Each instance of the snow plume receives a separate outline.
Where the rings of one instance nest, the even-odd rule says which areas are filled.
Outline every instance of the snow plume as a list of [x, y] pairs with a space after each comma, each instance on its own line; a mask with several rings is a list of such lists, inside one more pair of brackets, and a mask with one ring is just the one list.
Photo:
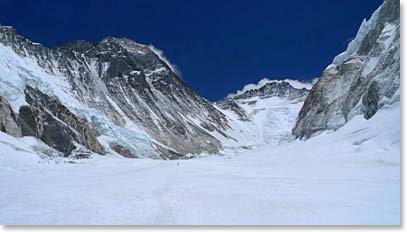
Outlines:
[[244, 93], [251, 90], [258, 89], [269, 83], [275, 82], [280, 83], [284, 81], [284, 82], [288, 82], [292, 87], [299, 89], [305, 88], [307, 89], [311, 89], [313, 84], [316, 82], [314, 78], [312, 81], [313, 82], [304, 82], [297, 80], [290, 79], [278, 80], [271, 80], [267, 78], [263, 78], [256, 84], [248, 84], [244, 86], [242, 90], [238, 90], [236, 93], [232, 93], [228, 95], [227, 94], [227, 98], [230, 98]]
[[170, 63], [170, 61], [164, 56], [164, 52], [161, 50], [157, 48], [150, 44], [149, 46], [148, 44], [149, 49], [153, 51], [156, 55], [168, 65], [172, 71], [180, 77], [182, 76], [182, 74], [178, 69], [176, 65]]

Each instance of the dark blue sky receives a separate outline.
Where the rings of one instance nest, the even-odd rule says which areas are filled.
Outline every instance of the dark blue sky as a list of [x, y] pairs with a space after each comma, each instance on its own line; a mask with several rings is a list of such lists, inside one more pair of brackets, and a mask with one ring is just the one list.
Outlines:
[[258, 82], [262, 77], [277, 78], [288, 78], [307, 80], [318, 77], [335, 56], [346, 48], [348, 42], [355, 34], [363, 18], [368, 17], [381, 4], [383, 0], [282, 0], [252, 0], [248, 1], [238, 0], [233, 1], [223, 0], [186, 1], [182, 0], [161, 1], [135, 0], [100, 0], [88, 1], [84, 0], [52, 1], [40, 0], [34, 1], [0, 0], [0, 23], [13, 26], [22, 35], [34, 41], [50, 47], [79, 39], [95, 41], [109, 35], [120, 37], [127, 37], [143, 44], [152, 44], [164, 51], [166, 57], [179, 68], [184, 80], [198, 93], [211, 100], [218, 100], [248, 83]]

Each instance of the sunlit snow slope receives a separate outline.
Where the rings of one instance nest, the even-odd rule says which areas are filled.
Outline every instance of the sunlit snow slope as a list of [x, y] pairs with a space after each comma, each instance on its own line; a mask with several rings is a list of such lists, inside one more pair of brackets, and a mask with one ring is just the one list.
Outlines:
[[360, 115], [356, 116], [348, 123], [336, 131], [329, 131], [305, 141], [295, 141], [278, 146], [268, 145], [249, 151], [239, 156], [211, 157], [183, 161], [131, 160], [96, 157], [89, 160], [82, 160], [71, 163], [67, 160], [43, 160], [31, 152], [33, 142], [14, 138], [0, 132], [3, 150], [0, 154], [0, 180], [2, 187], [0, 194], [0, 224], [184, 224], [227, 225], [231, 224], [316, 225], [363, 225], [367, 224], [390, 225], [400, 225], [400, 106], [398, 102], [380, 109], [371, 119], [366, 120]]

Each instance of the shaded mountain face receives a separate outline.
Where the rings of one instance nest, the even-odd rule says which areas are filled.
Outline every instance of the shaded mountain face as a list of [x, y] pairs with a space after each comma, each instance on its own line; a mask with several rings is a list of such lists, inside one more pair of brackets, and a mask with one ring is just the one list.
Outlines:
[[[289, 141], [291, 137], [291, 130], [297, 118], [300, 109], [312, 85], [308, 83], [303, 83], [292, 80], [273, 80], [263, 79], [257, 84], [252, 84], [246, 85], [243, 89], [235, 94], [231, 94], [225, 99], [216, 104], [222, 111], [226, 115], [238, 121], [247, 128], [252, 131], [254, 138], [247, 137], [241, 140], [249, 142], [248, 145], [272, 144], [277, 145]], [[245, 133], [250, 137], [251, 133]]]
[[[94, 128], [94, 133], [81, 142], [72, 134], [65, 138], [69, 141], [74, 141], [97, 153], [114, 152], [127, 156], [174, 159], [183, 157], [187, 154], [208, 153], [215, 153], [222, 149], [222, 143], [209, 133], [216, 132], [221, 135], [229, 128], [227, 118], [209, 102], [195, 93], [177, 76], [169, 65], [153, 49], [130, 40], [109, 37], [95, 43], [78, 41], [50, 49], [30, 41], [19, 35], [10, 27], [0, 26], [0, 70], [0, 95], [8, 99], [15, 112], [24, 112], [23, 117], [30, 117], [35, 121], [39, 121], [43, 114], [49, 114], [48, 101], [35, 102], [36, 98], [28, 98], [34, 90], [45, 99], [52, 98], [54, 103], [66, 108], [60, 111], [69, 112], [89, 128]], [[62, 149], [64, 153], [68, 153], [76, 147], [72, 143], [72, 147]], [[37, 135], [41, 133], [31, 124], [32, 133]], [[99, 144], [98, 139], [104, 148], [96, 148], [88, 144]], [[60, 114], [59, 110], [51, 115]]]
[[347, 50], [335, 58], [332, 64], [327, 67], [319, 81], [314, 85], [301, 110], [298, 119], [292, 133], [296, 138], [308, 138], [322, 131], [339, 128], [354, 116], [362, 113], [367, 120], [371, 117], [382, 107], [400, 100], [400, 6], [398, 0], [386, 0], [374, 13], [368, 21], [364, 20], [355, 38], [348, 46]]

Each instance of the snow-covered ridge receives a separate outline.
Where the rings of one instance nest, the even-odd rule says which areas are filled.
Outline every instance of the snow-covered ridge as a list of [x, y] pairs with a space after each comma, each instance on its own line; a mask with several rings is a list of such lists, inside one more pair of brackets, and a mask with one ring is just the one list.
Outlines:
[[363, 20], [354, 39], [349, 43], [347, 49], [343, 52], [335, 57], [332, 63], [336, 65], [340, 64], [341, 63], [347, 58], [356, 52], [357, 50], [360, 46], [363, 40], [369, 32], [370, 31], [376, 26], [381, 6], [372, 14], [372, 15], [369, 20], [363, 19]]
[[248, 84], [243, 87], [242, 90], [239, 90], [235, 93], [228, 94], [226, 98], [231, 98], [244, 93], [251, 90], [259, 89], [265, 85], [273, 82], [278, 83], [287, 82], [293, 87], [297, 89], [303, 89], [303, 88], [307, 89], [311, 89], [313, 84], [312, 82], [304, 82], [297, 80], [292, 79], [276, 80], [271, 80], [267, 78], [263, 78], [256, 84]]

